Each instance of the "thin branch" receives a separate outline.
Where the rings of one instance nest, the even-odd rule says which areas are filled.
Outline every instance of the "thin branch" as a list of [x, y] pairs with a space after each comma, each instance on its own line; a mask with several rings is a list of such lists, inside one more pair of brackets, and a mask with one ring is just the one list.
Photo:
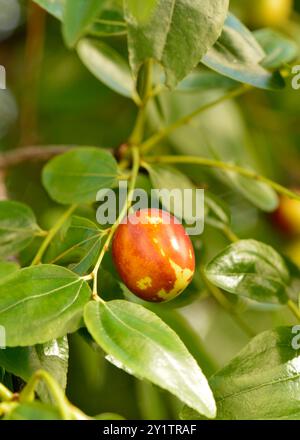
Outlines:
[[28, 161], [46, 161], [57, 155], [64, 153], [69, 150], [73, 146], [51, 145], [47, 146], [33, 146], [22, 148], [20, 148], [0, 154], [0, 171], [16, 166]]
[[153, 163], [176, 164], [188, 164], [199, 165], [205, 167], [209, 167], [218, 169], [226, 171], [234, 172], [250, 179], [267, 184], [268, 186], [272, 188], [278, 193], [286, 196], [292, 199], [299, 200], [300, 202], [300, 195], [294, 192], [275, 182], [268, 178], [256, 173], [256, 172], [246, 168], [228, 162], [224, 162], [212, 159], [202, 157], [198, 156], [149, 156], [143, 158], [142, 165], [146, 163]]
[[237, 97], [247, 92], [251, 87], [247, 85], [243, 85], [229, 91], [229, 92], [215, 100], [204, 105], [198, 108], [191, 113], [185, 116], [173, 123], [163, 128], [155, 134], [149, 138], [141, 145], [140, 150], [143, 154], [148, 153], [155, 145], [182, 126], [186, 125], [192, 121], [196, 117], [208, 110], [226, 101]]

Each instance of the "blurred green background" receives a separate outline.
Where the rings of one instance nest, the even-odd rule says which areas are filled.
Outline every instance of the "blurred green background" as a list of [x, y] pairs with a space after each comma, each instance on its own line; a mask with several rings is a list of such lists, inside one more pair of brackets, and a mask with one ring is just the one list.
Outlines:
[[[132, 102], [115, 94], [93, 77], [81, 63], [75, 52], [67, 50], [63, 44], [59, 22], [25, 0], [0, 0], [0, 64], [6, 67], [8, 90], [0, 90], [0, 152], [35, 145], [95, 145], [103, 147], [117, 147], [126, 140], [133, 126], [136, 110]], [[277, 93], [256, 90], [238, 100], [237, 104], [227, 104], [206, 120], [209, 135], [218, 132], [218, 139], [211, 137], [217, 142], [236, 142], [236, 147], [244, 155], [245, 141], [259, 171], [289, 187], [300, 187], [300, 91], [294, 91], [289, 83], [285, 90]], [[109, 411], [119, 413], [128, 418], [178, 418], [179, 403], [168, 394], [135, 379], [108, 363], [100, 352], [96, 351], [77, 333], [70, 338], [70, 361], [68, 392], [69, 399], [85, 412], [92, 415]], [[249, 339], [232, 318], [210, 298], [206, 297], [204, 288], [199, 280], [185, 295], [195, 297], [193, 304], [182, 307], [175, 319], [168, 316], [168, 307], [162, 307], [165, 320], [171, 320], [208, 375], [230, 359]], [[270, 243], [293, 258], [300, 265], [300, 237], [286, 235], [275, 226], [271, 216], [261, 213], [234, 191], [216, 182], [205, 174], [197, 174], [197, 179], [229, 204], [233, 219], [233, 229], [242, 237], [252, 237]], [[5, 172], [5, 184], [8, 197], [28, 203], [32, 206], [42, 227], [48, 228], [62, 211], [48, 197], [40, 184], [40, 163], [27, 163]], [[300, 43], [300, 0], [295, 1], [293, 11], [278, 20], [262, 13], [258, 0], [231, 0], [231, 9], [252, 29], [271, 25]], [[254, 304], [240, 304], [246, 309], [242, 317], [256, 333], [270, 327], [294, 321], [289, 312], [282, 309], [265, 309]], [[194, 241], [198, 258], [210, 258], [227, 244], [226, 239], [217, 231], [206, 226], [204, 236]], [[126, 51], [125, 41], [120, 37], [110, 41], [119, 51]], [[182, 322], [181, 315], [186, 318], [190, 328]], [[2, 187], [0, 194], [5, 195]]]

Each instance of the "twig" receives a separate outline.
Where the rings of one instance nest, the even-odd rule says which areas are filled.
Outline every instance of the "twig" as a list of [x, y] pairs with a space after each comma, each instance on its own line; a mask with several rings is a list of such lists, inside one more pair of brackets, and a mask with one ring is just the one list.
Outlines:
[[28, 161], [46, 161], [57, 155], [61, 154], [69, 150], [73, 146], [53, 145], [47, 146], [32, 146], [24, 148], [20, 148], [0, 154], [0, 171], [16, 166]]
[[293, 300], [290, 299], [287, 304], [289, 308], [294, 315], [297, 319], [298, 320], [300, 320], [300, 311], [299, 307], [295, 304]]
[[40, 264], [44, 255], [44, 254], [52, 240], [56, 235], [60, 229], [69, 218], [76, 209], [78, 205], [71, 205], [68, 209], [58, 220], [55, 224], [49, 231], [46, 236], [32, 262], [32, 266]]
[[185, 116], [173, 123], [163, 128], [144, 142], [142, 144], [140, 148], [142, 154], [148, 153], [155, 145], [182, 126], [186, 125], [192, 121], [195, 117], [212, 108], [226, 101], [237, 97], [247, 92], [251, 87], [247, 85], [243, 85], [231, 90], [223, 96], [213, 101], [198, 108], [191, 113]]
[[146, 163], [153, 163], [176, 164], [191, 164], [214, 168], [236, 173], [253, 180], [261, 182], [266, 184], [280, 194], [285, 195], [291, 199], [300, 200], [300, 195], [294, 192], [275, 182], [268, 178], [258, 174], [254, 171], [228, 162], [224, 162], [212, 159], [202, 157], [198, 156], [149, 156], [143, 158], [142, 165]]

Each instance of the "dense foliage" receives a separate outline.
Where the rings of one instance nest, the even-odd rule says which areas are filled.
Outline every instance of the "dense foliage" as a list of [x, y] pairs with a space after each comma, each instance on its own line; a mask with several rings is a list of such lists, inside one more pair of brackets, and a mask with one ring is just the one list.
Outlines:
[[[6, 419], [163, 418], [258, 419], [300, 419], [300, 366], [296, 324], [300, 319], [299, 297], [300, 257], [295, 255], [296, 232], [285, 233], [272, 214], [285, 198], [299, 207], [289, 214], [299, 220], [300, 195], [290, 187], [299, 186], [299, 129], [295, 114], [300, 92], [292, 88], [300, 43], [300, 24], [289, 0], [279, 15], [263, 0], [265, 10], [252, 1], [229, 4], [227, 0], [36, 0], [18, 3], [29, 15], [14, 37], [4, 33], [6, 47], [14, 47], [16, 54], [25, 33], [27, 63], [24, 69], [24, 91], [18, 93], [17, 80], [8, 78], [11, 71], [21, 76], [12, 53], [7, 78], [16, 96], [20, 93], [20, 125], [12, 125], [16, 119], [16, 104], [11, 91], [0, 91], [0, 112], [6, 111], [6, 126], [0, 124], [1, 148], [0, 167], [6, 199], [0, 202], [0, 326], [4, 332], [6, 348], [0, 350], [0, 415]], [[111, 255], [111, 245], [116, 231], [132, 205], [135, 189], [193, 189], [192, 205], [197, 197], [196, 188], [205, 188], [204, 233], [191, 237], [196, 257], [196, 271], [192, 282], [182, 294], [170, 302], [155, 304], [136, 297], [118, 276]], [[113, 224], [104, 226], [96, 222], [97, 192], [111, 188], [117, 195], [119, 181], [128, 181], [128, 195]], [[45, 19], [47, 17], [46, 45], [42, 56]], [[160, 205], [174, 213], [161, 197]], [[7, 7], [6, 14], [14, 13]]]

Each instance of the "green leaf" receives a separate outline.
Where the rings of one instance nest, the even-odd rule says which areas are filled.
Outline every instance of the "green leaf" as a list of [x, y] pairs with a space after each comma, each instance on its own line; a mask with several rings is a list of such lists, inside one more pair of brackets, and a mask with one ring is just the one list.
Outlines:
[[81, 326], [83, 307], [92, 295], [87, 283], [71, 271], [62, 267], [51, 265], [41, 265], [20, 270], [5, 278], [0, 284], [0, 323], [6, 330], [6, 345], [10, 347], [40, 344], [53, 340], [75, 331]]
[[[116, 23], [108, 21], [109, 20], [100, 20], [93, 24], [88, 33], [93, 36], [98, 37], [113, 37], [120, 36], [128, 34], [127, 33], [126, 25]], [[129, 66], [126, 64], [125, 62], [126, 66]]]
[[[267, 331], [258, 335], [226, 366], [210, 378], [210, 384], [214, 392], [218, 408], [217, 419], [236, 420], [267, 420], [271, 419], [282, 420], [299, 420], [300, 414], [299, 390], [300, 384], [300, 352], [292, 347], [292, 341], [295, 336], [291, 327], [283, 327]], [[181, 418], [194, 420], [200, 417], [193, 411], [185, 407]]]
[[[184, 155], [194, 155], [236, 164], [246, 168], [253, 169], [259, 168], [259, 157], [255, 157], [249, 141], [250, 137], [239, 107], [233, 102], [228, 101], [213, 108], [193, 119], [193, 124], [189, 124], [176, 130], [168, 139], [177, 152]], [[159, 97], [160, 112], [153, 106], [149, 105], [152, 127], [162, 126], [173, 123], [178, 119], [186, 116], [203, 105], [210, 103], [225, 94], [217, 90], [190, 94], [174, 93], [164, 93]], [[279, 200], [275, 191], [265, 184], [239, 175], [233, 172], [226, 172], [206, 169], [206, 171], [220, 179], [222, 183], [239, 192], [259, 209], [268, 212], [274, 211], [278, 206]], [[201, 173], [201, 167], [197, 166], [196, 178], [204, 179]]]
[[270, 246], [254, 240], [242, 240], [229, 246], [212, 260], [206, 267], [205, 271], [207, 277], [212, 283], [225, 290], [231, 293], [247, 297], [260, 302], [281, 303], [287, 303], [287, 292], [290, 280], [290, 276], [283, 258]]
[[200, 61], [209, 48], [215, 43], [221, 32], [228, 8], [229, 0], [152, 0], [144, 3], [139, 0], [124, 0], [125, 16], [128, 26], [128, 42], [131, 65], [136, 79], [140, 66], [148, 59], [153, 59], [160, 63], [164, 68], [166, 76], [166, 83], [169, 87], [173, 87], [187, 75]]
[[97, 192], [101, 189], [113, 187], [116, 183], [118, 174], [117, 163], [112, 155], [107, 151], [91, 147], [85, 147], [72, 150], [49, 161], [44, 168], [42, 177], [44, 186], [52, 198], [59, 203], [66, 204], [74, 204], [87, 203], [96, 201]]
[[57, 19], [62, 20], [63, 18], [64, 7], [66, 0], [32, 0], [44, 9], [49, 13], [57, 18]]
[[[279, 200], [277, 195], [273, 189], [269, 186], [262, 182], [256, 181], [232, 172], [225, 172], [226, 176], [229, 180], [234, 188], [238, 191], [254, 205], [263, 211], [268, 212], [273, 212], [277, 208], [279, 204]], [[251, 169], [245, 165], [245, 167]]]
[[98, 415], [94, 417], [93, 418], [93, 419], [98, 420], [126, 420], [125, 418], [120, 415], [113, 413], [103, 413]]
[[126, 97], [131, 98], [135, 96], [135, 85], [127, 62], [119, 53], [103, 42], [85, 38], [80, 41], [77, 48], [78, 54], [83, 63], [93, 75], [107, 86], [116, 92]]
[[35, 402], [25, 403], [19, 405], [15, 408], [6, 416], [4, 420], [62, 420], [59, 410], [53, 406], [41, 403], [37, 401], [33, 401]]
[[153, 313], [139, 305], [120, 300], [105, 302], [91, 302], [85, 307], [84, 318], [89, 332], [114, 363], [139, 378], [145, 379], [169, 391], [196, 410], [210, 418], [215, 417], [215, 405], [213, 396], [209, 388], [205, 377], [195, 361], [175, 332], [171, 329]]
[[279, 32], [268, 28], [255, 31], [254, 35], [258, 42], [264, 49], [266, 56], [262, 61], [262, 65], [267, 68], [272, 69], [278, 69], [288, 63], [292, 61], [296, 58], [299, 53], [299, 48], [295, 42]]
[[202, 71], [198, 70], [193, 72], [180, 82], [176, 88], [176, 91], [180, 92], [189, 93], [193, 93], [201, 91], [213, 90], [217, 90], [221, 89], [224, 90], [233, 88], [237, 83], [229, 78], [214, 72], [208, 71]]
[[84, 35], [91, 24], [92, 24], [99, 14], [104, 4], [104, 0], [65, 0], [65, 4], [63, 18], [63, 33], [66, 44], [70, 47], [72, 47], [76, 44], [80, 37]]
[[[26, 382], [27, 382], [35, 372], [42, 369], [50, 373], [59, 384], [63, 390], [65, 390], [67, 382], [68, 361], [69, 353], [67, 336], [56, 340], [51, 341], [44, 344], [31, 347], [23, 347], [7, 348], [0, 351], [0, 365], [4, 367], [7, 371], [21, 378]], [[47, 388], [43, 383], [39, 383], [37, 390], [40, 398], [45, 402], [54, 402]]]
[[273, 73], [269, 72], [260, 64], [265, 57], [265, 53], [251, 32], [233, 15], [229, 14], [226, 20], [221, 36], [216, 43], [202, 59], [202, 63], [221, 74], [240, 82], [252, 85], [259, 88], [268, 89], [274, 89], [283, 88], [285, 84], [284, 81], [278, 73]]
[[41, 231], [36, 222], [35, 215], [29, 207], [21, 203], [12, 201], [0, 201], [0, 257], [4, 256], [6, 257], [15, 254], [29, 245], [33, 238], [41, 232]]
[[43, 261], [46, 263], [62, 265], [70, 265], [69, 268], [80, 275], [84, 275], [91, 267], [98, 255], [103, 235], [103, 230], [100, 230], [97, 225], [88, 219], [76, 216], [73, 216], [69, 225], [61, 230], [52, 241], [46, 253]]
[[205, 223], [210, 224], [210, 225], [219, 229], [222, 229], [224, 225], [230, 225], [231, 221], [231, 215], [230, 210], [226, 203], [218, 197], [211, 193], [207, 190], [205, 190], [205, 203], [208, 212], [205, 218]]
[[18, 270], [20, 267], [17, 263], [8, 261], [0, 261], [0, 280], [1, 280], [5, 277], [10, 275]]
[[90, 27], [89, 34], [99, 37], [103, 37], [118, 36], [127, 34], [127, 26], [125, 20], [124, 22], [123, 13], [117, 10], [103, 9], [102, 13], [95, 23]]
[[[165, 192], [157, 193], [162, 204], [167, 210], [171, 212], [180, 219], [182, 217], [189, 223], [195, 220], [197, 210], [199, 210], [199, 216], [197, 216], [197, 220], [201, 219], [204, 223], [204, 196], [202, 192], [196, 191], [196, 188], [192, 181], [185, 175], [175, 168], [167, 165], [147, 165], [147, 167], [153, 187], [156, 191], [163, 190], [168, 190]], [[174, 197], [170, 197], [170, 191], [175, 190]], [[180, 199], [183, 203], [178, 203]], [[180, 194], [176, 195], [179, 191]]]

